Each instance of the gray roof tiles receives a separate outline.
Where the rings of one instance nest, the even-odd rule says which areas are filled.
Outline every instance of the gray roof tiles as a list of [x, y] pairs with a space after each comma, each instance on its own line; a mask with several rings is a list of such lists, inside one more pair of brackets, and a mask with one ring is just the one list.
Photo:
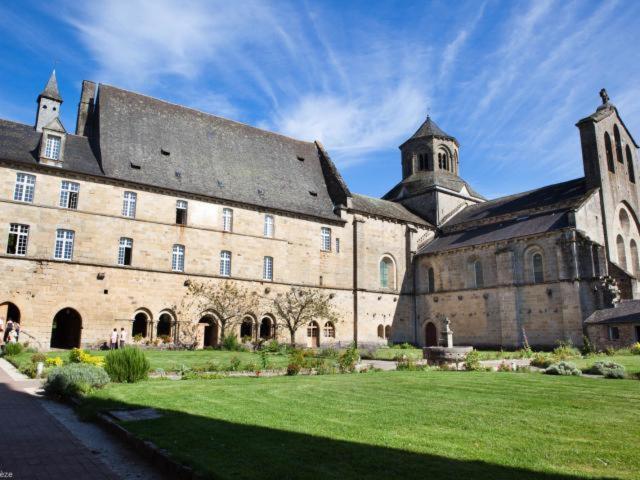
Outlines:
[[63, 101], [62, 97], [61, 97], [59, 92], [55, 70], [53, 70], [51, 75], [43, 91], [40, 93], [39, 97], [43, 97], [51, 99], [56, 100], [62, 103]]
[[584, 322], [588, 324], [605, 324], [628, 323], [636, 323], [640, 324], [640, 300], [627, 300], [619, 303], [616, 307], [598, 310], [592, 313]]
[[402, 205], [398, 203], [376, 198], [358, 194], [353, 194], [352, 201], [352, 209], [363, 213], [386, 218], [396, 219], [423, 225], [431, 225], [420, 217], [412, 213]]
[[407, 141], [415, 139], [433, 137], [437, 137], [444, 138], [452, 140], [457, 144], [457, 140], [452, 136], [443, 131], [428, 115], [426, 119], [423, 123], [413, 135]]

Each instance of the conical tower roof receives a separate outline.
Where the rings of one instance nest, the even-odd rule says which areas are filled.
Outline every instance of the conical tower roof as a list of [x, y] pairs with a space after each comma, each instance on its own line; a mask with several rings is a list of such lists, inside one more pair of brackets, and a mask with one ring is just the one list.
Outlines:
[[40, 94], [38, 98], [39, 99], [43, 97], [58, 101], [62, 103], [63, 100], [59, 93], [55, 69], [52, 72], [50, 77], [44, 89]]
[[457, 140], [452, 136], [443, 131], [428, 115], [426, 119], [423, 123], [418, 129], [406, 143], [411, 140], [423, 138], [436, 137], [448, 139], [453, 141], [458, 144]]

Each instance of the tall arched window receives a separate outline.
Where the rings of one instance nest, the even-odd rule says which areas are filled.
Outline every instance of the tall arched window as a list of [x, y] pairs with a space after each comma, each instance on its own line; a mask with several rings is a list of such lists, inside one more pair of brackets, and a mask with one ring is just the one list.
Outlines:
[[377, 336], [380, 338], [384, 338], [384, 327], [381, 323], [377, 328]]
[[324, 325], [323, 332], [323, 336], [326, 338], [335, 338], [335, 327], [333, 323], [331, 322], [326, 322]]
[[394, 265], [392, 259], [388, 257], [383, 257], [380, 263], [380, 287], [387, 289], [395, 289], [395, 276]]
[[638, 250], [636, 242], [632, 239], [630, 242], [631, 269], [635, 276], [640, 271], [640, 267], [638, 255]]
[[615, 169], [613, 157], [613, 152], [610, 137], [607, 131], [604, 135], [605, 143], [605, 148], [607, 160], [608, 170], [615, 173]]
[[626, 270], [627, 268], [626, 255], [624, 241], [622, 236], [618, 235], [616, 239], [617, 252], [619, 265]]
[[623, 153], [621, 139], [619, 130], [617, 125], [614, 125], [614, 137], [616, 152], [617, 159], [619, 163], [624, 163]]
[[543, 258], [541, 253], [534, 253], [532, 257], [532, 265], [533, 279], [534, 283], [540, 283], [544, 282]]
[[629, 180], [633, 183], [635, 183], [635, 175], [633, 163], [633, 159], [630, 147], [627, 144], [626, 149], [627, 164]]
[[391, 335], [391, 327], [390, 325], [386, 325], [384, 329], [385, 338], [388, 339], [390, 339]]
[[431, 266], [428, 270], [428, 279], [427, 292], [430, 293], [434, 293], [435, 291], [435, 277], [434, 270]]
[[479, 260], [475, 260], [472, 265], [473, 283], [474, 288], [482, 288], [484, 285], [483, 271], [482, 264]]

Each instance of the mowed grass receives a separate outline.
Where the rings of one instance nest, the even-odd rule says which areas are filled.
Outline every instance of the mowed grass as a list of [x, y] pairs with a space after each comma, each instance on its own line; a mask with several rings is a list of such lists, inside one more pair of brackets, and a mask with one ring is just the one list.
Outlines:
[[[227, 366], [233, 357], [237, 357], [241, 362], [241, 367], [251, 363], [260, 365], [260, 355], [252, 352], [239, 352], [215, 350], [195, 350], [191, 351], [183, 350], [143, 350], [150, 362], [152, 370], [159, 369], [167, 371], [178, 371], [184, 366], [188, 368], [200, 367], [212, 362]], [[268, 354], [268, 359], [273, 368], [285, 368], [288, 362], [288, 356], [280, 354]], [[33, 353], [24, 352], [11, 358], [20, 365], [29, 363]], [[55, 351], [46, 353], [47, 357], [61, 357], [66, 363], [70, 351]], [[109, 351], [97, 350], [88, 351], [93, 355], [105, 356]]]
[[329, 478], [511, 479], [638, 478], [640, 459], [637, 448], [640, 430], [637, 414], [640, 403], [640, 382], [633, 380], [608, 380], [531, 374], [431, 371], [427, 372], [386, 372], [329, 376], [177, 381], [157, 380], [131, 385], [112, 385], [85, 398], [84, 413], [113, 408], [153, 407], [165, 413], [161, 419], [125, 423], [127, 429], [167, 450], [175, 458], [208, 476], [220, 478]]

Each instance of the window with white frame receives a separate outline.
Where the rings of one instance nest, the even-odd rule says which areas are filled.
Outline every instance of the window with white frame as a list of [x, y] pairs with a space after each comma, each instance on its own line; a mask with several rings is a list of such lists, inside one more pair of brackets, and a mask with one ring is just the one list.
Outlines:
[[220, 258], [220, 276], [231, 276], [231, 251], [221, 251]]
[[65, 208], [73, 209], [77, 209], [80, 185], [78, 183], [69, 181], [62, 181], [61, 187], [60, 196], [59, 206]]
[[269, 280], [269, 281], [273, 280], [273, 257], [267, 256], [265, 256], [263, 262], [263, 279], [265, 280]]
[[223, 231], [230, 232], [232, 231], [233, 225], [233, 210], [229, 208], [224, 208], [222, 217], [223, 221]]
[[274, 217], [271, 215], [265, 215], [264, 222], [264, 236], [267, 237], [273, 237], [274, 235]]
[[131, 218], [135, 218], [136, 213], [137, 193], [129, 191], [125, 191], [124, 194], [123, 200], [122, 215]]
[[331, 251], [331, 229], [327, 227], [321, 227], [321, 250], [324, 251]]
[[327, 322], [324, 324], [323, 331], [323, 336], [326, 338], [335, 338], [335, 327], [333, 323], [331, 322]]
[[55, 160], [60, 160], [61, 137], [53, 135], [47, 135], [46, 143], [45, 148], [45, 157]]
[[176, 205], [176, 224], [183, 225], [187, 225], [187, 209], [188, 205], [187, 201], [181, 200], [177, 200]]
[[29, 225], [17, 224], [12, 223], [10, 226], [7, 248], [7, 254], [16, 255], [26, 255], [27, 251], [29, 229]]
[[183, 245], [175, 244], [172, 251], [172, 271], [183, 272], [184, 270], [184, 266], [185, 248]]
[[132, 259], [132, 251], [133, 241], [131, 238], [121, 237], [119, 242], [118, 259], [118, 265], [127, 266], [131, 265]]
[[18, 201], [32, 203], [34, 198], [35, 184], [36, 179], [35, 175], [33, 175], [22, 173], [17, 173], [14, 195], [13, 200]]
[[56, 240], [54, 252], [54, 258], [61, 260], [71, 260], [73, 256], [74, 238], [74, 232], [70, 230], [62, 229], [57, 229], [56, 234]]

